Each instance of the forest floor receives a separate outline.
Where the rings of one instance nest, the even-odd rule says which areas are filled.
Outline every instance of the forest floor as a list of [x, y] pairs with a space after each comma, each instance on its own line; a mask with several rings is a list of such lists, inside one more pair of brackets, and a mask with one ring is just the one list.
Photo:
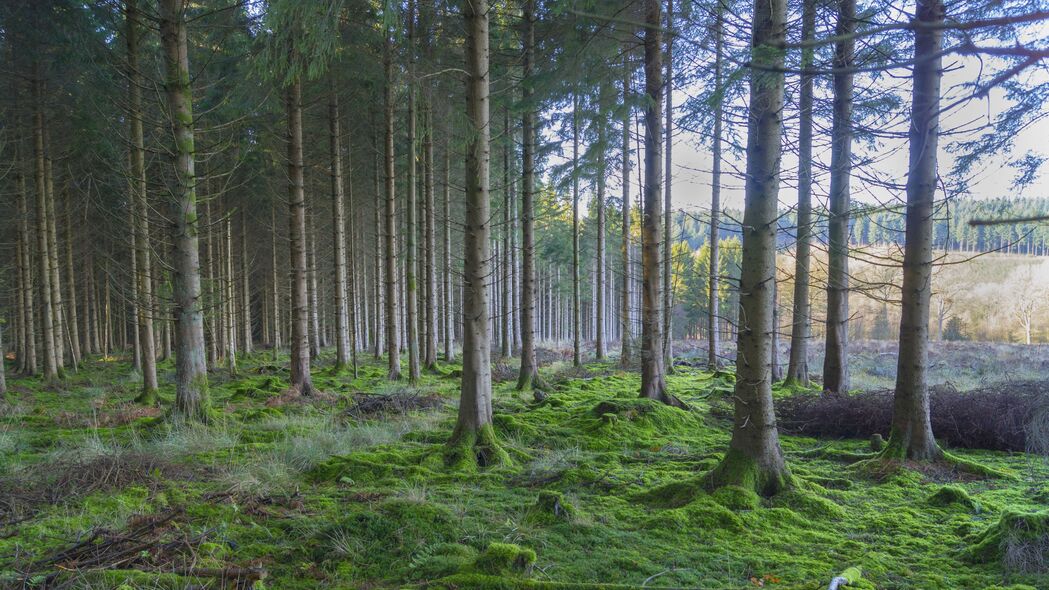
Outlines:
[[[246, 587], [265, 570], [266, 578], [255, 588], [552, 588], [606, 585], [716, 589], [751, 588], [823, 588], [846, 568], [859, 567], [865, 580], [849, 587], [934, 589], [1049, 588], [1049, 525], [1034, 532], [1036, 544], [1014, 544], [985, 535], [1049, 506], [1049, 462], [1044, 456], [959, 449], [954, 454], [1005, 472], [1010, 477], [976, 478], [947, 469], [860, 471], [839, 457], [867, 451], [867, 441], [827, 441], [787, 436], [781, 442], [800, 487], [766, 501], [738, 487], [708, 494], [693, 484], [724, 452], [730, 431], [732, 377], [680, 366], [667, 380], [670, 390], [690, 405], [688, 412], [637, 399], [638, 376], [606, 362], [574, 368], [560, 361], [544, 368], [545, 397], [513, 391], [516, 362], [496, 365], [495, 423], [513, 464], [476, 472], [450, 472], [442, 466], [441, 452], [454, 424], [458, 366], [444, 365], [413, 388], [385, 381], [383, 366], [368, 357], [357, 376], [315, 368], [313, 381], [321, 393], [309, 399], [287, 394], [287, 361], [261, 353], [241, 361], [238, 379], [212, 372], [213, 417], [208, 425], [172, 425], [159, 410], [134, 405], [138, 382], [125, 359], [89, 359], [58, 388], [33, 379], [10, 379], [10, 392], [0, 405], [0, 587], [95, 588]], [[173, 366], [161, 364], [162, 407], [172, 404]], [[332, 364], [327, 352], [316, 366]], [[807, 394], [778, 389], [777, 395]]]

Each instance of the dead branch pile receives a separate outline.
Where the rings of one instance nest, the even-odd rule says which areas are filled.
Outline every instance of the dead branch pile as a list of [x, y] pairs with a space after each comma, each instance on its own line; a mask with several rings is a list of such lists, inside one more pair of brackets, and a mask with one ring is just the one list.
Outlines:
[[211, 531], [191, 533], [174, 521], [184, 512], [177, 508], [157, 515], [143, 516], [131, 520], [123, 530], [95, 529], [84, 537], [47, 556], [28, 563], [21, 571], [25, 585], [32, 579], [36, 587], [52, 590], [80, 587], [86, 573], [110, 570], [136, 570], [153, 573], [165, 573], [197, 578], [207, 578], [216, 582], [215, 588], [251, 588], [254, 583], [265, 576], [265, 571], [258, 568], [198, 568], [198, 547], [209, 539]]
[[[934, 434], [941, 444], [954, 447], [1010, 451], [1023, 451], [1049, 455], [1046, 429], [1049, 425], [1049, 381], [1028, 381], [997, 384], [963, 392], [948, 386], [934, 386], [930, 393], [930, 407]], [[777, 413], [780, 426], [787, 432], [801, 435], [838, 438], [867, 438], [874, 434], [887, 435], [891, 422], [893, 393], [890, 389], [851, 395], [798, 395], [777, 402]]]
[[123, 453], [87, 458], [80, 456], [56, 459], [34, 465], [0, 477], [0, 529], [28, 519], [41, 507], [64, 503], [100, 491], [120, 489], [133, 485], [159, 483], [167, 478], [189, 478], [193, 476], [190, 468], [172, 463], [152, 455], [133, 453]]
[[425, 393], [409, 388], [405, 388], [388, 394], [370, 394], [358, 393], [353, 396], [353, 404], [347, 409], [347, 415], [355, 419], [363, 419], [392, 414], [403, 414], [416, 410], [426, 410], [438, 408], [444, 404], [445, 400], [435, 393]]

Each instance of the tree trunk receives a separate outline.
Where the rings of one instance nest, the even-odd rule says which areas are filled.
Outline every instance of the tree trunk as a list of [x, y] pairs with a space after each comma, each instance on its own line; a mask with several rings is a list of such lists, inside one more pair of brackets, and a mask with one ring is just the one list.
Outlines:
[[512, 137], [508, 107], [504, 106], [503, 137], [503, 173], [502, 244], [500, 260], [501, 270], [500, 293], [500, 338], [501, 342], [500, 357], [504, 359], [508, 358], [512, 355], [511, 324], [511, 317], [512, 311], [510, 303], [511, 294], [510, 275], [510, 224], [512, 203], [510, 192], [511, 181], [510, 164], [510, 144]]
[[684, 406], [681, 402], [667, 392], [664, 377], [664, 351], [662, 334], [661, 263], [660, 252], [663, 240], [661, 196], [663, 135], [661, 110], [663, 102], [661, 0], [645, 0], [646, 27], [644, 32], [645, 74], [645, 87], [648, 98], [645, 110], [645, 146], [644, 201], [642, 221], [642, 313], [641, 378], [640, 396], [646, 398], [655, 399], [671, 405]]
[[708, 276], [708, 371], [716, 371], [720, 368], [719, 292], [720, 276], [720, 209], [722, 150], [723, 118], [724, 109], [721, 99], [723, 88], [722, 76], [724, 57], [724, 5], [719, 1], [715, 13], [715, 94], [717, 98], [714, 108], [714, 122], [712, 154], [713, 159], [709, 246], [710, 250]]
[[464, 232], [463, 372], [459, 410], [455, 429], [449, 442], [447, 460], [453, 465], [470, 468], [508, 462], [508, 456], [498, 445], [492, 424], [491, 346], [489, 327], [489, 307], [487, 281], [490, 275], [490, 173], [489, 38], [489, 8], [486, 0], [476, 0], [463, 5], [466, 28], [467, 114], [469, 125], [466, 165], [466, 210]]
[[22, 277], [22, 291], [21, 296], [24, 314], [22, 319], [23, 331], [23, 349], [25, 356], [25, 362], [23, 366], [23, 372], [29, 375], [36, 375], [38, 370], [37, 359], [37, 347], [33, 272], [31, 256], [31, 239], [26, 192], [26, 185], [20, 158], [19, 163], [15, 166], [17, 195], [19, 244], [18, 252], [20, 273]]
[[[139, 301], [137, 251], [139, 246], [136, 198], [135, 193], [137, 189], [135, 180], [129, 176], [128, 189], [128, 227], [131, 232], [130, 241], [129, 272], [130, 292], [127, 298], [131, 306], [133, 341], [133, 361], [132, 368], [134, 372], [141, 374], [142, 370], [140, 338], [140, 327], [139, 318], [140, 314]], [[133, 155], [129, 150], [129, 170], [134, 167], [131, 161]]]
[[71, 193], [66, 191], [64, 220], [65, 219], [64, 229], [66, 276], [66, 306], [67, 316], [66, 321], [68, 341], [71, 352], [71, 358], [75, 366], [80, 363], [82, 356], [80, 344], [79, 323], [77, 304], [77, 294], [73, 248], [73, 199]]
[[60, 376], [57, 354], [50, 271], [48, 250], [47, 193], [45, 175], [45, 162], [43, 122], [43, 94], [42, 83], [38, 76], [39, 67], [34, 66], [34, 77], [31, 83], [34, 103], [34, 155], [35, 163], [37, 251], [39, 262], [41, 324], [43, 340], [44, 364], [44, 379], [49, 382], [57, 381]]
[[251, 268], [247, 245], [248, 231], [246, 209], [242, 206], [240, 214], [241, 237], [240, 241], [241, 293], [241, 305], [242, 309], [241, 318], [242, 340], [243, 347], [242, 355], [250, 355], [253, 351], [253, 338], [250, 282]]
[[581, 327], [580, 306], [580, 287], [579, 264], [580, 260], [579, 225], [579, 134], [578, 95], [573, 89], [572, 122], [572, 311], [572, 318], [573, 366], [581, 366], [581, 348], [580, 331]]
[[381, 168], [380, 163], [378, 149], [376, 149], [373, 164], [373, 173], [374, 195], [373, 203], [375, 256], [373, 271], [374, 279], [373, 283], [375, 303], [373, 317], [374, 322], [373, 339], [373, 356], [377, 360], [382, 353], [384, 335], [382, 331], [382, 318], [384, 282], [383, 277], [384, 254], [383, 249], [384, 239], [383, 235], [382, 190], [379, 178]]
[[424, 318], [425, 334], [424, 367], [429, 371], [436, 371], [437, 357], [437, 325], [436, 308], [437, 302], [435, 265], [436, 261], [434, 159], [433, 132], [433, 111], [431, 94], [429, 88], [425, 96], [424, 115], [424, 234], [424, 260], [425, 287], [424, 291], [425, 309]]
[[[799, 147], [797, 234], [795, 252], [795, 268], [790, 353], [786, 378], [788, 382], [805, 386], [809, 386], [808, 352], [811, 318], [811, 305], [809, 297], [811, 270], [812, 208], [811, 198], [812, 178], [813, 91], [814, 75], [802, 73], [799, 101]], [[802, 19], [802, 40], [811, 40], [815, 37], [816, 0], [804, 0]], [[802, 69], [810, 68], [814, 60], [814, 48], [807, 47], [802, 50]]]
[[199, 267], [198, 234], [194, 165], [194, 137], [192, 99], [186, 30], [184, 20], [184, 0], [160, 0], [160, 29], [165, 61], [168, 111], [171, 115], [176, 147], [175, 152], [176, 186], [174, 287], [173, 292], [178, 324], [176, 376], [176, 412], [185, 417], [205, 419], [208, 409], [208, 394]]
[[275, 360], [279, 350], [282, 346], [281, 305], [280, 282], [277, 251], [277, 236], [276, 213], [276, 206], [271, 204], [271, 260], [272, 304], [273, 338], [272, 347], [273, 345], [273, 356]]
[[306, 208], [307, 225], [306, 238], [308, 245], [307, 258], [308, 270], [307, 274], [308, 282], [307, 288], [309, 313], [309, 353], [311, 359], [319, 359], [322, 343], [322, 331], [320, 323], [319, 293], [318, 284], [318, 267], [316, 253], [316, 240], [315, 219], [311, 208]]
[[53, 177], [53, 162], [50, 152], [50, 132], [45, 120], [43, 128], [45, 144], [45, 171], [47, 216], [46, 214], [48, 248], [47, 252], [51, 294], [52, 312], [54, 327], [55, 354], [59, 375], [62, 376], [65, 364], [65, 326], [64, 317], [65, 309], [62, 295], [59, 259], [59, 251], [56, 226], [55, 193]]
[[729, 449], [723, 460], [708, 476], [708, 484], [714, 488], [729, 485], [742, 486], [764, 496], [772, 495], [791, 485], [791, 478], [780, 447], [774, 412], [771, 385], [771, 333], [774, 328], [773, 321], [776, 232], [784, 82], [782, 53], [773, 49], [785, 41], [786, 0], [755, 0], [752, 47], [752, 60], [768, 69], [751, 68], [745, 200], [740, 287], [741, 326], [738, 331], [734, 422]]
[[672, 282], [672, 148], [673, 122], [673, 50], [674, 28], [674, 7], [673, 0], [667, 0], [666, 30], [666, 66], [665, 95], [666, 109], [665, 115], [666, 123], [665, 134], [664, 205], [664, 237], [662, 263], [663, 298], [662, 305], [663, 310], [662, 343], [665, 371], [673, 373], [672, 352], [672, 317], [673, 313]]
[[225, 240], [224, 255], [225, 273], [223, 287], [223, 298], [226, 303], [225, 325], [227, 345], [227, 368], [231, 377], [235, 377], [238, 373], [237, 364], [237, 342], [235, 318], [236, 300], [234, 287], [235, 283], [233, 259], [233, 248], [232, 211], [227, 208], [225, 219]]
[[[631, 204], [632, 200], [630, 179], [631, 167], [630, 133], [631, 129], [631, 109], [624, 107], [622, 125], [622, 234], [621, 238], [622, 280], [620, 318], [620, 340], [621, 344], [620, 365], [625, 368], [630, 365], [632, 358], [633, 335], [631, 296], [632, 259], [631, 254]], [[631, 77], [629, 54], [624, 50], [623, 61], [622, 100], [624, 105], [628, 103], [630, 97]]]
[[[942, 0], [919, 0], [916, 7], [916, 23], [927, 25], [915, 28], [915, 40], [911, 126], [909, 136], [910, 155], [907, 185], [906, 244], [904, 253], [902, 299], [898, 363], [891, 432], [883, 457], [924, 461], [938, 459], [943, 455], [935, 441], [931, 427], [929, 395], [926, 378], [928, 350], [928, 332], [932, 273], [934, 200], [937, 183], [937, 158], [940, 102], [942, 30], [936, 26], [943, 22], [945, 10]], [[841, 0], [844, 14], [847, 5], [854, 10], [853, 0]]]
[[835, 43], [834, 67], [837, 71], [833, 77], [833, 111], [829, 201], [830, 207], [828, 245], [828, 276], [825, 355], [823, 371], [824, 391], [846, 393], [849, 388], [849, 374], [847, 362], [848, 345], [849, 295], [848, 257], [849, 251], [849, 223], [852, 128], [851, 116], [852, 110], [853, 76], [851, 72], [854, 42], [852, 35], [855, 29], [855, 0], [838, 0], [839, 12], [836, 35], [843, 38]]
[[416, 118], [414, 50], [415, 0], [409, 0], [408, 5], [407, 41], [408, 61], [407, 141], [408, 147], [408, 196], [406, 208], [405, 247], [405, 317], [407, 332], [407, 344], [409, 360], [409, 383], [417, 384], [420, 374], [417, 267], [417, 154], [416, 147], [417, 141]]
[[136, 401], [147, 404], [155, 404], [158, 385], [152, 302], [152, 269], [150, 232], [148, 218], [147, 190], [142, 105], [142, 79], [138, 61], [140, 16], [137, 7], [137, 0], [126, 0], [127, 40], [129, 87], [129, 116], [131, 149], [133, 199], [132, 204], [135, 235], [134, 253], [138, 275], [135, 279], [137, 294], [139, 337], [141, 357], [142, 390]]
[[313, 387], [310, 372], [310, 308], [308, 296], [308, 274], [307, 213], [305, 203], [303, 159], [301, 81], [297, 78], [287, 87], [288, 147], [289, 204], [290, 213], [289, 230], [292, 274], [291, 281], [291, 385], [302, 395], [312, 395]]
[[345, 228], [346, 226], [341, 154], [341, 138], [338, 99], [333, 81], [329, 96], [328, 110], [330, 139], [330, 159], [335, 281], [335, 312], [336, 370], [344, 370], [350, 361], [348, 316], [347, 307], [347, 268]]
[[394, 120], [395, 107], [394, 100], [393, 39], [391, 31], [386, 31], [386, 37], [383, 56], [385, 81], [384, 85], [385, 151], [385, 191], [386, 195], [385, 218], [385, 271], [386, 337], [386, 347], [388, 358], [388, 379], [392, 381], [401, 379], [398, 315], [399, 301], [399, 293], [397, 259], [397, 237], [395, 179]]
[[598, 155], [597, 196], [596, 252], [595, 267], [595, 295], [594, 299], [595, 311], [595, 356], [597, 360], [605, 360], [606, 354], [605, 297], [606, 293], [605, 286], [606, 282], [605, 271], [605, 233], [606, 229], [605, 208], [605, 178], [607, 171], [607, 165], [605, 144], [607, 135], [606, 110], [607, 106], [612, 99], [610, 95], [612, 87], [609, 83], [602, 83], [600, 90], [600, 110], [598, 122], [598, 144], [601, 148]]
[[517, 386], [519, 390], [530, 389], [538, 380], [538, 370], [535, 351], [536, 329], [535, 251], [534, 226], [536, 115], [532, 102], [533, 92], [532, 81], [534, 62], [535, 0], [524, 0], [522, 21], [523, 25], [522, 39], [523, 51], [522, 80], [522, 102], [525, 106], [521, 119], [522, 139], [522, 171], [521, 214], [522, 235], [520, 313], [521, 349], [520, 368]]
[[452, 318], [453, 297], [452, 286], [451, 234], [450, 183], [450, 147], [446, 139], [444, 147], [444, 175], [443, 198], [443, 254], [444, 258], [443, 297], [444, 305], [442, 310], [444, 330], [443, 355], [446, 362], [454, 361], [453, 347], [454, 332]]

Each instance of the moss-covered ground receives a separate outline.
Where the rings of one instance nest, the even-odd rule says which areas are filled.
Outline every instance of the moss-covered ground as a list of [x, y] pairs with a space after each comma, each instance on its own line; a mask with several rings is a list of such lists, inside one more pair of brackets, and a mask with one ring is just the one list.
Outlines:
[[[239, 379], [212, 373], [213, 416], [207, 426], [171, 425], [162, 413], [173, 402], [172, 365], [161, 364], [160, 411], [134, 406], [138, 384], [126, 361], [89, 359], [59, 387], [49, 387], [35, 379], [9, 379], [11, 389], [0, 410], [0, 587], [40, 584], [48, 574], [77, 564], [44, 567], [42, 560], [89, 537], [92, 530], [127, 531], [145, 515], [174, 514], [169, 527], [197, 540], [190, 551], [193, 568], [263, 568], [268, 575], [258, 588], [548, 588], [601, 585], [719, 589], [766, 587], [818, 589], [843, 572], [864, 577], [847, 587], [936, 589], [1049, 588], [1049, 577], [1037, 566], [1039, 534], [1049, 544], [1044, 512], [1049, 501], [1049, 467], [1041, 456], [955, 450], [955, 454], [1011, 474], [1012, 478], [980, 479], [942, 469], [856, 470], [840, 459], [868, 451], [869, 441], [825, 441], [784, 436], [783, 447], [799, 487], [768, 500], [738, 487], [707, 493], [697, 482], [717, 463], [728, 442], [732, 378], [683, 367], [667, 378], [669, 390], [690, 406], [688, 412], [637, 398], [638, 375], [599, 362], [578, 370], [556, 365], [543, 370], [546, 397], [514, 391], [514, 378], [496, 384], [494, 429], [511, 461], [489, 469], [458, 471], [444, 467], [444, 445], [452, 430], [458, 386], [455, 365], [424, 376], [416, 389], [386, 382], [381, 362], [365, 362], [357, 378], [325, 369], [332, 359], [323, 356], [313, 374], [320, 395], [308, 400], [287, 395], [287, 362], [261, 354], [241, 361]], [[183, 588], [191, 580], [165, 571], [159, 555], [140, 555], [127, 567], [60, 573], [76, 587]], [[358, 401], [375, 396], [445, 400], [436, 408], [375, 414]], [[1014, 568], [1003, 553], [1018, 545], [1036, 562]]]

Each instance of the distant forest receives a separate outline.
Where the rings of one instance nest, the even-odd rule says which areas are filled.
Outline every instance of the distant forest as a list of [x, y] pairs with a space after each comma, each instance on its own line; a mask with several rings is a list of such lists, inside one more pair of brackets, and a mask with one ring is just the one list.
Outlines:
[[[1042, 256], [1049, 255], [1049, 222], [970, 226], [971, 219], [988, 220], [1032, 217], [1049, 213], [1049, 197], [978, 199], [966, 197], [940, 203], [934, 223], [934, 243], [936, 248], [942, 250], [972, 252], [995, 251]], [[861, 206], [857, 207], [850, 219], [851, 245], [873, 246], [904, 243], [905, 215], [903, 206]], [[678, 211], [675, 217], [674, 239], [687, 242], [693, 250], [698, 250], [709, 238], [708, 215]], [[779, 247], [784, 248], [794, 244], [797, 224], [793, 211], [787, 211], [780, 219]], [[742, 217], [742, 211], [730, 209], [723, 212], [725, 218], [721, 223], [721, 239], [739, 236], [739, 221]], [[814, 209], [815, 227], [814, 236], [818, 243], [827, 243], [826, 209]]]

